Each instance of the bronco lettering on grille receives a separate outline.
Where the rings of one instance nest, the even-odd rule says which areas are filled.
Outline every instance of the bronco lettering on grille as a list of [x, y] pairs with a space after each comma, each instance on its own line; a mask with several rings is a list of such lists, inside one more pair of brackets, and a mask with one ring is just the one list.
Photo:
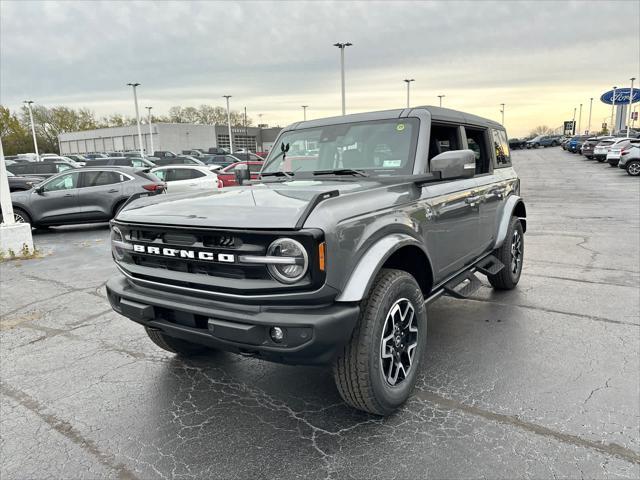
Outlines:
[[191, 259], [196, 259], [205, 261], [209, 261], [229, 263], [235, 262], [235, 256], [232, 254], [225, 254], [208, 251], [198, 251], [165, 247], [160, 247], [138, 244], [133, 244], [133, 250], [134, 252], [178, 258]]

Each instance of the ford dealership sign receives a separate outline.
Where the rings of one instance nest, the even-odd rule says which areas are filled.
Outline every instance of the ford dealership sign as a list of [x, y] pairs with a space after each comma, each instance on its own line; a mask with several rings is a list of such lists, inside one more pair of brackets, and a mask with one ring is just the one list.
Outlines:
[[[615, 90], [615, 105], [624, 104], [629, 104], [630, 94], [630, 88], [620, 88]], [[609, 104], [613, 104], [613, 95], [614, 91], [610, 90], [602, 95], [599, 99], [604, 103]], [[634, 88], [633, 93], [633, 98], [631, 103], [635, 103], [640, 101], [640, 89]]]

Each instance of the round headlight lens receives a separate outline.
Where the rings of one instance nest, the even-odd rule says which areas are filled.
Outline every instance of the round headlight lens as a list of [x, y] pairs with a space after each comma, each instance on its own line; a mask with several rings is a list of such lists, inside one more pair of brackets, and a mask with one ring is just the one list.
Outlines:
[[110, 233], [111, 241], [112, 253], [117, 260], [122, 260], [124, 257], [125, 251], [122, 247], [124, 246], [125, 242], [123, 234], [117, 226], [113, 226]]
[[267, 251], [267, 256], [279, 257], [283, 257], [291, 261], [288, 263], [276, 263], [268, 265], [268, 269], [271, 275], [277, 280], [283, 283], [294, 283], [300, 280], [304, 276], [307, 271], [308, 265], [308, 255], [302, 244], [295, 240], [287, 238], [282, 238], [272, 242]]

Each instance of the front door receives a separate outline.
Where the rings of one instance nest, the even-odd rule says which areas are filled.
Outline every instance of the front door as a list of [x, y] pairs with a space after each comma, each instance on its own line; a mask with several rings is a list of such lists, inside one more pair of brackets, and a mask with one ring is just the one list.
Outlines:
[[37, 223], [49, 224], [62, 223], [71, 223], [81, 217], [81, 214], [78, 203], [78, 190], [79, 172], [71, 172], [56, 177], [46, 182], [42, 187], [41, 194], [34, 189], [31, 194], [32, 195], [30, 205], [33, 216], [33, 220]]

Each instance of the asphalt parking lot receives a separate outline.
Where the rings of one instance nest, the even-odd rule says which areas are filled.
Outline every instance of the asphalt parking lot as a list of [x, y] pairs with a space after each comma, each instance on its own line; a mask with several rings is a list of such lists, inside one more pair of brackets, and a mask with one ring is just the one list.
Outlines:
[[140, 327], [110, 311], [103, 285], [115, 271], [109, 253], [108, 230], [104, 225], [53, 229], [33, 236], [42, 258], [0, 265], [1, 354], [0, 477], [4, 479], [33, 478], [402, 478], [640, 478], [640, 185], [626, 173], [555, 148], [513, 152], [528, 210], [525, 268], [517, 290], [498, 294], [485, 285], [471, 300], [441, 299], [429, 308], [429, 335], [426, 367], [410, 402], [397, 414], [385, 420], [354, 411], [342, 404], [328, 369], [277, 365], [224, 353], [189, 361], [180, 360], [152, 345]]

